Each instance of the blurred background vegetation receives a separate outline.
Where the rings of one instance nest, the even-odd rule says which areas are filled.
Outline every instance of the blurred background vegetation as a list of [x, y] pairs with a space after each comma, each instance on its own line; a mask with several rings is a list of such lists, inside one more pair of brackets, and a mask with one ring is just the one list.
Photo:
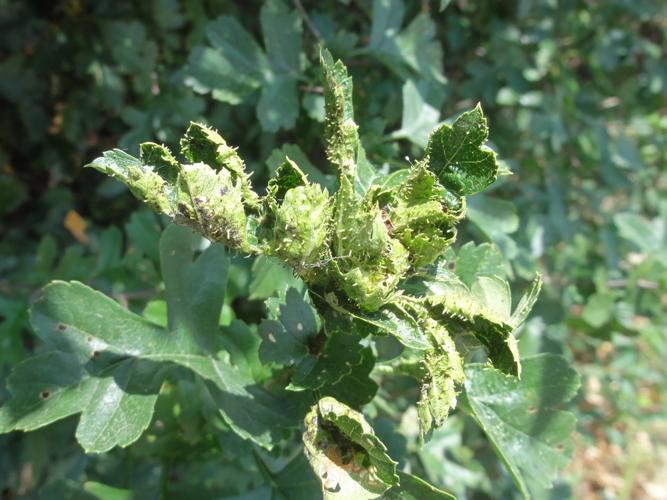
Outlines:
[[[489, 118], [492, 145], [514, 175], [502, 178], [491, 190], [472, 198], [459, 240], [495, 243], [516, 290], [541, 271], [545, 282], [542, 295], [519, 339], [523, 355], [546, 351], [564, 354], [582, 375], [584, 384], [573, 407], [579, 422], [574, 460], [550, 495], [554, 498], [667, 498], [667, 401], [667, 3], [649, 0], [510, 0], [496, 3], [479, 0], [323, 0], [317, 1], [131, 0], [0, 0], [0, 380], [2, 387], [10, 368], [37, 347], [27, 322], [27, 307], [39, 288], [52, 279], [79, 279], [140, 310], [159, 290], [157, 239], [164, 221], [147, 212], [120, 184], [82, 167], [102, 151], [117, 146], [136, 154], [139, 141], [152, 140], [174, 146], [190, 120], [206, 121], [238, 148], [260, 190], [281, 156], [279, 146], [318, 182], [329, 182], [322, 141], [323, 101], [318, 61], [320, 43], [346, 62], [354, 78], [357, 118], [365, 147], [374, 162], [390, 169], [421, 155], [429, 130], [480, 101]], [[27, 435], [0, 436], [0, 489], [4, 498], [30, 497], [123, 498], [109, 495], [132, 489], [139, 498], [186, 496], [240, 498], [254, 479], [238, 472], [248, 465], [230, 449], [197, 436], [197, 420], [184, 415], [165, 425], [178, 429], [178, 438], [160, 439], [99, 456], [85, 456], [72, 439], [71, 420]], [[418, 456], [426, 478], [467, 498], [513, 496], [511, 482], [488, 451], [488, 444], [456, 414]], [[238, 266], [230, 314], [255, 324], [262, 316], [260, 299], [270, 294], [259, 270], [252, 276], [249, 264]], [[99, 483], [119, 488], [109, 493]]]

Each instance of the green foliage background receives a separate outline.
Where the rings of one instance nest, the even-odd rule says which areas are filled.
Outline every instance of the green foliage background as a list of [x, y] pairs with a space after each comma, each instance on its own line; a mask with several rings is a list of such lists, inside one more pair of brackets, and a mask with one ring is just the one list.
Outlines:
[[[356, 117], [369, 158], [389, 170], [405, 164], [396, 159], [421, 157], [429, 130], [480, 102], [489, 119], [492, 145], [513, 173], [471, 200], [459, 239], [495, 243], [503, 270], [516, 290], [526, 289], [536, 270], [544, 274], [544, 290], [519, 339], [523, 356], [544, 352], [564, 354], [583, 375], [584, 387], [573, 404], [579, 421], [573, 462], [551, 494], [581, 497], [603, 490], [612, 496], [659, 495], [667, 459], [664, 416], [666, 382], [667, 270], [667, 9], [661, 2], [616, 0], [601, 2], [540, 0], [507, 2], [366, 0], [282, 2], [73, 0], [50, 2], [0, 0], [0, 373], [4, 379], [11, 367], [41, 346], [27, 324], [27, 308], [39, 288], [52, 279], [79, 279], [158, 322], [164, 315], [157, 240], [165, 222], [139, 206], [121, 185], [81, 166], [116, 145], [135, 155], [140, 141], [153, 140], [175, 146], [189, 120], [201, 120], [217, 128], [247, 161], [254, 184], [262, 189], [282, 157], [278, 145], [320, 183], [331, 182], [322, 141], [323, 102], [317, 47], [322, 43], [347, 64], [355, 82]], [[257, 490], [269, 478], [280, 486], [291, 475], [279, 457], [263, 457], [267, 470], [257, 470], [255, 451], [236, 454], [228, 433], [201, 435], [199, 409], [186, 407], [176, 416], [169, 409], [194, 387], [178, 386], [160, 401], [163, 428], [136, 447], [86, 456], [72, 438], [75, 422], [71, 419], [30, 434], [0, 436], [0, 487], [11, 496], [82, 496], [108, 498], [131, 490], [141, 497], [200, 495], [229, 498]], [[427, 479], [462, 496], [503, 498], [517, 493], [486, 439], [462, 415], [456, 414], [423, 450], [416, 449], [409, 414], [402, 419], [403, 434], [389, 433], [388, 414], [398, 421], [410, 402], [400, 385], [379, 388], [391, 411], [376, 408], [374, 425], [390, 450], [400, 450]], [[222, 314], [255, 326], [264, 315], [262, 301], [292, 278], [266, 269], [268, 262], [235, 259]], [[66, 214], [74, 209], [88, 224], [79, 242], [62, 224]]]

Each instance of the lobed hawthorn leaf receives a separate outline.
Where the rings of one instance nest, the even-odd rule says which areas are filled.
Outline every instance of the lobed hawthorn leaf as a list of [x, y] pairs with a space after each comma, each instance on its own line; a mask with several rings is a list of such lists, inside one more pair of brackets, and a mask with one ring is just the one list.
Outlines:
[[403, 86], [402, 92], [403, 108], [401, 124], [400, 128], [391, 134], [391, 138], [402, 139], [406, 139], [423, 148], [427, 146], [430, 133], [438, 124], [440, 120], [440, 113], [438, 109], [430, 104], [426, 99], [424, 95], [427, 88], [424, 81], [416, 82], [412, 80], [407, 80]]
[[[220, 286], [224, 290], [227, 260], [218, 247], [212, 246], [191, 266], [192, 274], [171, 270], [166, 279], [168, 286], [179, 286], [181, 291], [192, 293], [184, 309], [174, 305], [185, 297], [167, 292], [168, 300], [176, 312], [170, 312], [170, 323], [175, 329], [165, 330], [132, 313], [111, 299], [79, 283], [54, 282], [45, 288], [41, 297], [31, 309], [31, 322], [35, 331], [50, 350], [18, 365], [7, 381], [12, 398], [0, 409], [0, 432], [36, 429], [68, 416], [81, 413], [77, 431], [77, 439], [87, 452], [104, 452], [116, 446], [126, 446], [137, 440], [151, 421], [154, 406], [164, 379], [175, 365], [188, 368], [204, 380], [224, 419], [236, 433], [265, 447], [273, 445], [272, 436], [279, 427], [288, 425], [290, 418], [277, 397], [267, 392], [232, 366], [216, 358], [211, 333], [195, 330], [217, 324], [223, 296], [209, 291], [202, 295], [194, 283], [199, 283], [204, 274], [210, 277], [201, 289]], [[161, 241], [161, 255], [171, 255], [190, 251], [193, 236], [187, 229], [171, 227]], [[187, 242], [178, 241], [177, 233]]]
[[294, 368], [288, 389], [298, 391], [309, 389], [318, 389], [338, 383], [347, 375], [351, 373], [355, 367], [363, 363], [364, 359], [360, 342], [362, 335], [354, 330], [351, 322], [341, 318], [329, 317], [324, 319], [324, 328], [314, 341], [320, 342], [321, 346], [315, 345], [313, 353], [308, 353]]
[[370, 347], [366, 347], [361, 350], [361, 363], [352, 366], [350, 373], [344, 376], [337, 382], [331, 385], [325, 387], [319, 392], [324, 396], [330, 396], [352, 407], [358, 408], [370, 402], [375, 395], [378, 389], [378, 385], [374, 380], [370, 378], [370, 374], [375, 365], [376, 359], [375, 355]]
[[293, 127], [298, 116], [299, 106], [297, 83], [301, 77], [302, 27], [301, 17], [297, 11], [289, 10], [281, 0], [267, 0], [263, 5], [259, 15], [264, 45], [264, 50], [255, 39], [237, 20], [230, 16], [223, 16], [209, 23], [205, 31], [210, 45], [195, 47], [188, 60], [186, 83], [199, 93], [211, 93], [214, 98], [236, 106], [248, 98], [255, 90], [260, 89], [260, 95], [256, 110], [262, 129], [272, 132]]
[[374, 0], [370, 39], [368, 50], [384, 63], [403, 80], [409, 80], [414, 73], [425, 79], [435, 82], [441, 86], [447, 81], [443, 74], [442, 59], [442, 48], [436, 37], [436, 25], [426, 12], [420, 12], [405, 28], [401, 29], [405, 12], [405, 3], [401, 0]]
[[570, 401], [577, 392], [580, 385], [579, 376], [562, 357], [550, 353], [522, 359], [523, 373], [521, 380], [507, 376], [489, 366], [478, 364], [466, 365], [465, 394], [471, 415], [484, 431], [492, 443], [495, 451], [506, 466], [515, 483], [525, 498], [529, 498], [550, 487], [559, 470], [567, 465], [573, 448], [570, 436], [576, 427], [576, 418], [572, 413], [560, 410], [559, 407]]
[[447, 189], [459, 195], [471, 195], [483, 190], [495, 181], [498, 170], [495, 152], [483, 146], [488, 136], [487, 122], [479, 104], [472, 110], [464, 113], [457, 118], [452, 125], [445, 124], [430, 134], [427, 149], [428, 163], [429, 167]]
[[259, 353], [262, 363], [275, 363], [287, 365], [298, 364], [309, 352], [309, 343], [313, 341], [320, 331], [320, 322], [317, 314], [314, 310], [304, 299], [301, 293], [293, 288], [289, 288], [286, 294], [284, 303], [277, 306], [270, 304], [278, 299], [267, 299], [270, 318], [263, 320], [259, 328], [259, 333], [262, 339]]

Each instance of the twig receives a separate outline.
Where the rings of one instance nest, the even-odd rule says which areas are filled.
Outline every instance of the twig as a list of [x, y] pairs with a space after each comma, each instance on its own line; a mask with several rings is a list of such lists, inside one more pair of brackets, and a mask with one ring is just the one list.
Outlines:
[[[614, 280], [610, 280], [606, 283], [609, 288], [623, 288], [628, 285], [628, 280], [624, 279], [618, 279]], [[643, 279], [638, 279], [636, 283], [639, 288], [650, 289], [657, 289], [659, 284]]]
[[305, 24], [309, 30], [317, 40], [321, 40], [321, 36], [319, 32], [312, 22], [307, 12], [303, 6], [300, 0], [293, 0], [294, 5], [301, 14]]

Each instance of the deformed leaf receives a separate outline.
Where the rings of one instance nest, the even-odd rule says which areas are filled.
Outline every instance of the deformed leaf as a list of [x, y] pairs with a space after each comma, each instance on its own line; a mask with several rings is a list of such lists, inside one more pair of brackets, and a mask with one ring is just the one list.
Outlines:
[[363, 311], [354, 312], [344, 308], [332, 299], [328, 303], [335, 311], [352, 318], [358, 322], [371, 328], [371, 333], [377, 335], [384, 335], [389, 334], [395, 336], [400, 343], [409, 348], [420, 350], [430, 349], [431, 345], [421, 326], [415, 317], [397, 304], [390, 304], [373, 313], [367, 313]]
[[327, 156], [330, 162], [337, 168], [341, 175], [354, 179], [356, 172], [357, 157], [361, 147], [356, 124], [354, 118], [352, 95], [352, 80], [345, 67], [341, 61], [334, 61], [331, 55], [327, 50], [323, 49], [320, 56], [324, 77], [325, 113], [325, 129], [327, 141]]
[[427, 317], [423, 322], [432, 344], [431, 350], [427, 351], [421, 364], [425, 373], [422, 381], [421, 396], [418, 405], [418, 412], [420, 427], [420, 437], [422, 441], [430, 437], [431, 429], [443, 425], [450, 412], [456, 405], [459, 388], [464, 378], [463, 361], [449, 332], [439, 322]]
[[487, 349], [489, 358], [495, 367], [508, 374], [520, 375], [521, 371], [517, 342], [513, 334], [514, 328], [510, 323], [510, 304], [509, 287], [505, 281], [497, 277], [479, 277], [470, 289], [458, 281], [437, 282], [437, 295], [428, 296], [426, 300], [438, 318], [443, 318], [452, 329], [471, 332]]
[[429, 168], [433, 171], [444, 186], [451, 191], [460, 195], [471, 195], [484, 189], [495, 181], [498, 169], [495, 152], [484, 146], [488, 133], [487, 122], [479, 105], [472, 110], [464, 113], [457, 118], [452, 125], [445, 124], [431, 134], [427, 148], [427, 152]]
[[558, 408], [572, 399], [580, 386], [579, 376], [562, 357], [551, 354], [542, 354], [537, 356], [522, 359], [523, 373], [521, 380], [507, 376], [488, 366], [472, 364], [466, 366], [465, 392], [472, 416], [486, 433], [524, 497], [528, 498], [550, 487], [558, 471], [568, 464], [573, 447], [570, 436], [575, 429], [576, 417], [571, 413]]
[[542, 277], [538, 274], [533, 280], [527, 292], [522, 296], [511, 317], [509, 323], [516, 329], [526, 320], [535, 303], [536, 302], [540, 292], [542, 283]]
[[252, 189], [242, 161], [234, 149], [228, 145], [216, 131], [200, 124], [192, 122], [181, 142], [182, 153], [191, 164], [178, 164], [166, 149], [150, 143], [142, 145], [142, 161], [119, 150], [107, 152], [92, 162], [89, 166], [109, 175], [126, 184], [135, 196], [149, 204], [153, 209], [170, 217], [179, 224], [192, 227], [214, 242], [222, 242], [230, 247], [253, 251], [255, 240], [252, 214], [258, 207], [258, 196]]
[[305, 417], [305, 431], [303, 437], [306, 455], [316, 475], [320, 478], [325, 499], [370, 499], [381, 498], [384, 492], [399, 483], [395, 462], [388, 456], [386, 448], [362, 415], [331, 397], [324, 397], [318, 402]]

